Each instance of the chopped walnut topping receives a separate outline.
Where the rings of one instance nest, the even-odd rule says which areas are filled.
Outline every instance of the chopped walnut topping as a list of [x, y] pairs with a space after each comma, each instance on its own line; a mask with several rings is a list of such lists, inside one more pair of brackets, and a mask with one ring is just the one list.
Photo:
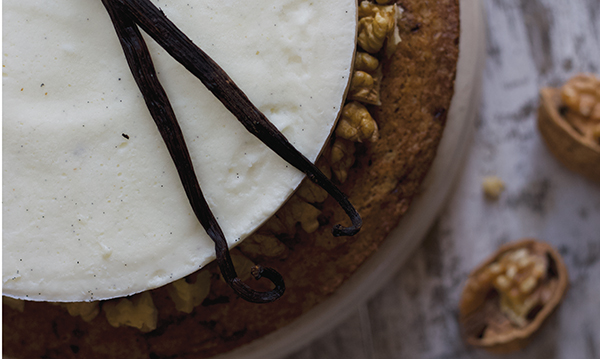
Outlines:
[[[267, 220], [260, 228], [260, 232], [263, 233], [273, 234], [276, 235], [287, 234], [288, 232], [287, 228], [283, 222], [279, 217], [279, 212], [282, 210], [280, 209], [276, 214]], [[285, 205], [281, 208], [285, 207]]]
[[[284, 234], [293, 236], [296, 232], [296, 225], [299, 223], [305, 232], [312, 233], [320, 227], [318, 217], [322, 212], [311, 203], [321, 203], [325, 201], [329, 195], [326, 191], [306, 178], [301, 184], [296, 192], [273, 217], [266, 222], [263, 226], [255, 239], [271, 246], [271, 250], [276, 253], [259, 253], [258, 249], [254, 249], [254, 244], [251, 239], [258, 234], [251, 236], [249, 244], [244, 244], [249, 241], [247, 239], [240, 245], [240, 249], [244, 251], [248, 250], [250, 255], [261, 255], [269, 257], [287, 255], [287, 248], [275, 237], [270, 235], [277, 235]], [[328, 166], [320, 166], [320, 170], [329, 178], [332, 176]]]
[[354, 143], [339, 137], [334, 139], [330, 154], [331, 167], [334, 174], [340, 183], [344, 183], [346, 181], [348, 174], [348, 169], [355, 163], [355, 147]]
[[204, 299], [208, 296], [210, 289], [210, 285], [211, 273], [206, 270], [200, 270], [196, 276], [195, 282], [188, 282], [186, 278], [179, 279], [169, 285], [168, 290], [169, 295], [175, 304], [176, 310], [186, 313], [191, 313], [195, 307], [201, 304]]
[[354, 71], [350, 84], [348, 97], [351, 99], [366, 102], [373, 98], [377, 99], [377, 91], [375, 91], [375, 80], [372, 75], [366, 72], [362, 71]]
[[158, 316], [158, 312], [153, 302], [150, 292], [145, 292], [132, 296], [131, 299], [126, 298], [108, 301], [103, 304], [103, 310], [105, 311], [106, 317], [110, 325], [114, 327], [118, 327], [122, 325], [134, 327], [139, 329], [143, 332], [148, 332], [156, 329]]
[[[309, 203], [321, 203], [325, 201], [329, 195], [326, 190], [319, 186], [314, 183], [307, 178], [301, 183], [301, 184], [295, 194], [304, 200]], [[329, 178], [331, 178], [331, 173], [329, 167], [321, 166], [318, 168]]]
[[355, 60], [354, 70], [349, 89], [348, 99], [370, 104], [377, 105], [381, 105], [380, 96], [380, 85], [382, 77], [382, 72], [376, 57], [364, 52], [357, 52]]
[[372, 76], [368, 73], [363, 71], [355, 71], [352, 78], [350, 86], [350, 91], [354, 92], [354, 93], [358, 92], [362, 89], [371, 89], [374, 85], [374, 80]]
[[363, 71], [371, 73], [375, 72], [379, 67], [380, 64], [378, 59], [370, 54], [365, 52], [358, 51], [355, 56], [354, 69]]
[[[246, 256], [238, 249], [232, 249], [230, 252], [231, 258], [235, 269], [237, 273], [239, 278], [243, 281], [252, 278], [251, 269], [256, 264]], [[222, 281], [224, 279], [221, 277]]]
[[303, 230], [308, 233], [311, 233], [318, 229], [319, 226], [318, 217], [321, 213], [321, 211], [312, 205], [304, 201], [297, 196], [292, 196], [277, 214], [279, 218], [284, 224], [288, 230], [287, 233], [295, 233], [296, 224], [300, 223]]
[[289, 250], [279, 239], [273, 235], [262, 234], [260, 233], [255, 233], [243, 241], [238, 247], [243, 253], [251, 258], [258, 258], [262, 257], [271, 258], [282, 258], [286, 256]]
[[339, 137], [352, 141], [361, 142], [366, 141], [373, 142], [377, 140], [379, 136], [378, 128], [377, 124], [368, 111], [365, 106], [355, 101], [353, 101], [346, 104], [342, 110], [342, 114], [336, 129], [335, 134]]
[[358, 32], [358, 44], [366, 51], [370, 53], [375, 53], [380, 52], [387, 38], [388, 46], [385, 51], [389, 56], [395, 49], [395, 47], [400, 40], [396, 24], [397, 20], [398, 9], [396, 5], [388, 5], [384, 6], [371, 3], [367, 1], [362, 1], [359, 6], [358, 15], [359, 15]]
[[89, 322], [93, 320], [100, 312], [99, 302], [95, 301], [96, 302], [82, 302], [62, 303], [59, 305], [66, 309], [71, 316], [80, 316], [84, 321]]

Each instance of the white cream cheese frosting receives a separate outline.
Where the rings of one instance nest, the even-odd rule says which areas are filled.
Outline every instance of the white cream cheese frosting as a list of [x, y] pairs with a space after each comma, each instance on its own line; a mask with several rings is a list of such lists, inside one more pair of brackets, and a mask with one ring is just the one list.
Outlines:
[[[98, 300], [127, 295], [160, 286], [192, 273], [214, 259], [214, 245], [193, 214], [169, 154], [133, 80], [109, 18], [100, 0], [57, 0], [44, 2], [5, 0], [3, 10], [3, 294], [20, 299], [60, 301]], [[228, 1], [224, 0], [180, 1], [152, 1], [199, 46], [221, 66], [257, 106], [303, 154], [314, 161], [327, 140], [339, 112], [350, 75], [355, 44], [356, 0], [324, 0], [311, 2], [295, 0]], [[231, 246], [246, 237], [278, 209], [304, 177], [249, 134], [210, 92], [151, 39], [145, 36], [160, 79], [167, 92], [184, 133], [200, 185]]]

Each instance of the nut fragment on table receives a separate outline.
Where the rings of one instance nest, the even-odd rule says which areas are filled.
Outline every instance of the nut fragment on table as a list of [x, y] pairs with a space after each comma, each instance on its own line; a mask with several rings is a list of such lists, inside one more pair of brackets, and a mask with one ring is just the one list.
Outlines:
[[502, 247], [470, 274], [462, 294], [460, 305], [460, 320], [466, 340], [469, 344], [495, 352], [510, 352], [524, 347], [549, 315], [557, 308], [567, 289], [568, 281], [568, 273], [560, 255], [547, 243], [532, 239], [524, 239]]
[[487, 198], [494, 200], [499, 198], [500, 194], [504, 191], [505, 187], [504, 181], [497, 176], [486, 176], [483, 180], [482, 184], [482, 188], [484, 193]]
[[564, 84], [563, 88], [542, 88], [540, 92], [540, 105], [538, 113], [538, 128], [549, 149], [562, 164], [571, 170], [580, 174], [594, 181], [600, 182], [600, 79], [590, 74], [581, 74], [575, 76]]

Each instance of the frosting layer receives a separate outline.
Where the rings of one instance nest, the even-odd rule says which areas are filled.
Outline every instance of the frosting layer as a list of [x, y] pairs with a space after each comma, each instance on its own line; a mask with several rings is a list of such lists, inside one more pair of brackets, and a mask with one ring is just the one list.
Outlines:
[[[100, 1], [60, 0], [38, 3], [8, 0], [3, 3], [3, 97], [4, 103], [3, 144], [3, 294], [29, 300], [75, 301], [105, 299], [158, 287], [195, 271], [214, 258], [213, 244], [194, 217], [167, 151], [134, 82], [109, 19]], [[248, 96], [302, 153], [312, 160], [316, 159], [336, 120], [350, 74], [355, 41], [356, 6], [353, 0], [307, 2], [300, 0], [274, 0], [255, 2], [211, 1], [155, 1], [165, 14], [220, 65]], [[249, 134], [203, 85], [146, 36], [155, 65], [180, 122], [203, 191], [231, 246], [246, 237], [277, 210], [304, 177]]]

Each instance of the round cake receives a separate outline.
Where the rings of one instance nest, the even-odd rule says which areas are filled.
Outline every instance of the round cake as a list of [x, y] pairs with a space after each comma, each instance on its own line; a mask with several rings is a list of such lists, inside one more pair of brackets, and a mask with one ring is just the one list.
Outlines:
[[[286, 204], [255, 232], [231, 250], [234, 265], [242, 269], [257, 264], [276, 269], [285, 280], [286, 290], [282, 297], [269, 304], [250, 303], [237, 296], [223, 279], [216, 263], [211, 263], [183, 279], [131, 297], [81, 304], [65, 304], [25, 301], [5, 303], [3, 317], [3, 354], [12, 358], [56, 358], [75, 357], [98, 358], [202, 358], [224, 353], [282, 328], [328, 298], [372, 255], [408, 209], [432, 163], [442, 135], [454, 90], [459, 38], [459, 1], [441, 0], [426, 2], [407, 0], [383, 5], [359, 4], [358, 53], [366, 53], [378, 62], [371, 68], [370, 57], [357, 54], [347, 100], [337, 127], [316, 164], [348, 197], [363, 219], [362, 231], [352, 237], [333, 237], [331, 227], [338, 223], [349, 225], [347, 215], [338, 203], [311, 182], [305, 180]], [[361, 43], [361, 28], [372, 29], [376, 18], [392, 8], [396, 10], [394, 31], [385, 31], [383, 45], [373, 51], [368, 43]], [[366, 110], [376, 125], [368, 131], [353, 131], [352, 117]], [[249, 286], [268, 291], [269, 282], [249, 280]], [[362, 72], [370, 76], [372, 85], [366, 85], [363, 76]], [[155, 321], [150, 323], [138, 317], [154, 316]], [[389, 7], [375, 11], [376, 6]]]

